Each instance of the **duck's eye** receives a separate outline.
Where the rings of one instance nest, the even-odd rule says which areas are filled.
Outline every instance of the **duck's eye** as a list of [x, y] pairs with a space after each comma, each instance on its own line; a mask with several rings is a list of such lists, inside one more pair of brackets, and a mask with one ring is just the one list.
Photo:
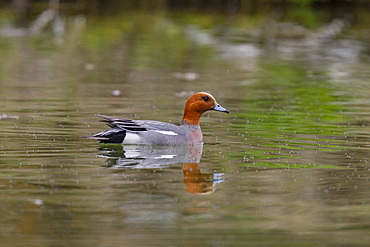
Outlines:
[[206, 101], [208, 101], [209, 97], [208, 99], [208, 96], [203, 96], [202, 99]]

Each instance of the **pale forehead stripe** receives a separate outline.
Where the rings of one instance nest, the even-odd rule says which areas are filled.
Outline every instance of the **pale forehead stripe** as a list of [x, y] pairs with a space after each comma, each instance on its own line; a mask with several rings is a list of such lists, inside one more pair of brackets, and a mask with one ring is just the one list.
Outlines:
[[206, 94], [210, 97], [215, 101], [216, 101], [214, 97], [210, 94], [206, 92], [201, 92], [199, 93]]

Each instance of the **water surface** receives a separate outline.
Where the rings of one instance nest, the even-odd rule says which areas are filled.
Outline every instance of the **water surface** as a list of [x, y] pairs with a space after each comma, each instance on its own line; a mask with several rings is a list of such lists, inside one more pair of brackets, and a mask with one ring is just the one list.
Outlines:
[[[313, 20], [295, 17], [293, 10], [288, 9], [281, 18], [266, 14], [265, 9], [252, 13], [246, 11], [233, 14], [212, 10], [193, 11], [161, 9], [119, 9], [107, 14], [62, 5], [59, 14], [44, 27], [37, 27], [37, 19], [48, 6], [36, 5], [25, 18], [8, 5], [0, 18], [0, 119], [0, 239], [6, 246], [87, 246], [92, 244], [98, 246], [235, 246], [239, 245], [278, 246], [316, 245], [321, 246], [367, 246], [369, 241], [370, 212], [369, 153], [370, 80], [369, 31], [365, 17], [366, 9], [349, 9], [357, 18], [355, 22], [338, 12], [336, 17], [319, 18], [330, 14], [325, 10], [305, 13]], [[206, 113], [201, 120], [205, 144], [197, 147], [176, 147], [103, 145], [82, 137], [108, 128], [91, 114], [180, 123], [186, 99], [197, 90], [211, 92], [221, 104], [232, 112], [228, 115], [216, 112]]]

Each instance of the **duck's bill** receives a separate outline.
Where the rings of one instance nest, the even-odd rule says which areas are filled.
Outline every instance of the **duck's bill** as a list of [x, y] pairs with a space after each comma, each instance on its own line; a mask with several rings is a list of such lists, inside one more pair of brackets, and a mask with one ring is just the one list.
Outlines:
[[216, 103], [215, 107], [212, 108], [212, 110], [214, 110], [227, 113], [228, 114], [229, 114], [229, 110], [228, 110], [224, 108], [220, 105], [217, 103]]

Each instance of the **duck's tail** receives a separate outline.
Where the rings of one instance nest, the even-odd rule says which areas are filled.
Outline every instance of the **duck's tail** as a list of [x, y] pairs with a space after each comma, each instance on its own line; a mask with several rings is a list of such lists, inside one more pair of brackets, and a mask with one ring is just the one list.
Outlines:
[[121, 144], [126, 136], [126, 131], [122, 129], [118, 128], [114, 128], [89, 136], [85, 136], [83, 137], [88, 138], [98, 140], [102, 143], [117, 143]]

